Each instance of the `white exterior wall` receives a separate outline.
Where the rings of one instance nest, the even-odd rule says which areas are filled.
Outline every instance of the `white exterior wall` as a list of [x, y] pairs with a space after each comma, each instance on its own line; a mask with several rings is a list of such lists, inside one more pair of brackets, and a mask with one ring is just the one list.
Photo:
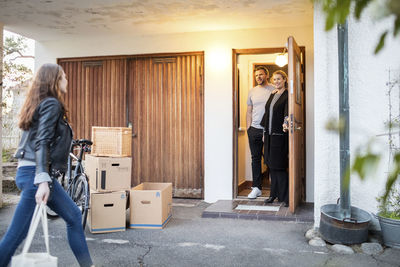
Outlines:
[[[388, 68], [400, 70], [400, 40], [395, 41], [389, 38], [383, 51], [377, 55], [373, 53], [381, 32], [388, 27], [392, 27], [393, 23], [391, 19], [378, 23], [373, 23], [366, 12], [359, 23], [350, 17], [348, 26], [349, 32], [348, 38], [349, 44], [350, 136], [351, 156], [359, 146], [364, 146], [370, 138], [386, 132], [384, 123], [388, 120], [389, 109], [386, 83], [388, 79]], [[338, 67], [337, 34], [336, 28], [328, 33], [324, 31], [325, 17], [321, 10], [315, 7], [314, 16], [314, 63], [315, 67], [314, 82], [315, 92], [314, 96], [315, 126], [314, 170], [315, 178], [314, 206], [315, 226], [319, 227], [320, 213], [320, 206], [327, 204], [334, 204], [340, 196], [339, 136], [325, 131], [325, 124], [330, 117], [338, 118], [339, 110], [338, 87]], [[372, 213], [377, 212], [377, 204], [375, 198], [383, 191], [385, 182], [388, 163], [387, 157], [384, 157], [375, 177], [370, 178], [363, 182], [353, 175], [351, 179], [350, 192], [352, 206], [358, 207]], [[377, 137], [377, 144], [381, 151], [388, 151], [387, 137]], [[377, 227], [375, 218], [372, 226]]]
[[[298, 44], [306, 47], [307, 83], [307, 131], [313, 133], [313, 106], [312, 101], [313, 97], [313, 30], [311, 25], [307, 27], [270, 29], [257, 29], [233, 31], [220, 31], [134, 37], [124, 36], [105, 36], [101, 38], [92, 38], [84, 36], [78, 38], [48, 42], [36, 42], [36, 68], [45, 62], [56, 62], [56, 58], [65, 57], [97, 56], [106, 55], [176, 52], [205, 51], [205, 92], [204, 96], [205, 110], [204, 135], [205, 139], [204, 176], [204, 191], [205, 201], [212, 202], [221, 199], [232, 199], [232, 171], [233, 167], [232, 156], [232, 49], [279, 47], [286, 45], [288, 35], [294, 36]], [[312, 164], [314, 159], [312, 133], [307, 138], [307, 202], [313, 202], [313, 190], [314, 178]]]

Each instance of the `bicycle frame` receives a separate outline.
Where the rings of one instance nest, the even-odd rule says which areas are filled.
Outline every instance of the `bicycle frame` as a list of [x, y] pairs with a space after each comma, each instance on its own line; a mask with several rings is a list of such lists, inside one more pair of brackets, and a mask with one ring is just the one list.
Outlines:
[[[78, 145], [80, 148], [79, 154], [78, 158], [73, 152], [74, 146], [71, 147], [71, 150], [69, 154], [67, 166], [66, 178], [67, 186], [66, 191], [72, 196], [74, 181], [77, 176], [78, 175], [84, 172], [82, 165], [82, 158], [84, 151], [84, 145]], [[72, 160], [75, 160], [77, 163], [73, 172], [72, 171]]]
[[[82, 213], [82, 224], [83, 228], [85, 228], [89, 206], [90, 196], [90, 192], [87, 175], [85, 174], [84, 169], [82, 165], [82, 158], [85, 152], [90, 152], [90, 147], [92, 144], [91, 140], [82, 139], [78, 140], [74, 140], [71, 147], [67, 162], [67, 170], [64, 174], [56, 170], [56, 174], [57, 179], [66, 192], [71, 198], [74, 203], [78, 206]], [[78, 156], [73, 153], [75, 147], [79, 147], [80, 150]], [[54, 211], [48, 208], [47, 213], [51, 216], [56, 216], [57, 214], [54, 215]], [[73, 159], [77, 162], [74, 170], [72, 170], [73, 166]]]

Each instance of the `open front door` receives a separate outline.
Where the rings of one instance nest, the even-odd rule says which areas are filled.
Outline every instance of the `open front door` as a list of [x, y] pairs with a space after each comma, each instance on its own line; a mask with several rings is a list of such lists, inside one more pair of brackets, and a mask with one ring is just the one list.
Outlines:
[[302, 67], [303, 61], [301, 52], [293, 37], [288, 37], [288, 66], [289, 100], [289, 117], [290, 121], [289, 142], [289, 207], [291, 212], [293, 213], [302, 200], [303, 191], [304, 169], [304, 98], [304, 92], [303, 88], [304, 78]]

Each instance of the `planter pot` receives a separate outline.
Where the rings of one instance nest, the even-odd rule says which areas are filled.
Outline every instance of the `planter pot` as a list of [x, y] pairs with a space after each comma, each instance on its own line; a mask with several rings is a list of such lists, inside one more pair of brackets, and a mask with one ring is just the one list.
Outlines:
[[398, 220], [382, 217], [378, 214], [378, 218], [380, 225], [382, 233], [383, 241], [386, 246], [397, 248], [400, 248], [400, 220]]
[[335, 204], [328, 204], [321, 207], [320, 229], [319, 230], [321, 235], [323, 239], [333, 244], [343, 244], [347, 245], [358, 244], [365, 242], [368, 238], [368, 228], [371, 218], [369, 213], [356, 207], [351, 206], [351, 218], [341, 219], [340, 216], [340, 209], [339, 205]]

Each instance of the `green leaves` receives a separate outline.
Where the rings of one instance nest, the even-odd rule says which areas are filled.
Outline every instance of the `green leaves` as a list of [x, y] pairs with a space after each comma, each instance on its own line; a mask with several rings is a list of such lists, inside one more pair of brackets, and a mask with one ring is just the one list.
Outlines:
[[400, 152], [398, 152], [394, 155], [393, 160], [393, 167], [390, 173], [389, 174], [387, 181], [386, 180], [385, 192], [383, 196], [383, 201], [385, 204], [391, 191], [396, 181], [399, 177], [400, 173]]
[[394, 24], [394, 28], [393, 35], [395, 38], [400, 31], [400, 16], [399, 16], [397, 17], [396, 18]]
[[[377, 199], [380, 204], [379, 208], [381, 212], [387, 212], [387, 208], [389, 204], [393, 209], [397, 210], [396, 216], [400, 216], [400, 197], [396, 190], [396, 183], [400, 176], [400, 152], [398, 152], [393, 155], [393, 164], [387, 179], [385, 187], [385, 191], [383, 195]], [[369, 176], [375, 175], [377, 169], [381, 158], [380, 154], [371, 152], [368, 144], [368, 150], [364, 153], [357, 151], [352, 165], [347, 171], [345, 177], [344, 183], [348, 188], [350, 181], [350, 173], [356, 173], [362, 181]], [[394, 202], [391, 198], [394, 198], [398, 199]]]
[[374, 51], [374, 54], [376, 54], [384, 47], [385, 39], [388, 33], [388, 31], [385, 31], [381, 36], [379, 41]]
[[371, 1], [372, 0], [357, 0], [355, 4], [354, 14], [357, 19], [360, 19], [362, 12], [367, 6]]
[[338, 120], [335, 118], [329, 118], [325, 125], [325, 129], [332, 132], [337, 133], [342, 133], [344, 130], [345, 126], [345, 122], [343, 118], [341, 118]]
[[389, 194], [378, 197], [377, 200], [379, 204], [378, 208], [379, 210], [379, 215], [383, 217], [399, 220], [400, 220], [400, 192], [398, 188], [393, 184], [388, 192], [388, 193]]
[[20, 36], [13, 36], [4, 38], [3, 54], [4, 58], [3, 63], [3, 89], [6, 91], [15, 86], [20, 85], [24, 83], [32, 77], [32, 70], [24, 64], [18, 63], [17, 58], [35, 58], [31, 55], [25, 55], [27, 47], [27, 38]]
[[337, 23], [339, 24], [343, 24], [348, 16], [350, 12], [351, 2], [354, 0], [314, 0], [317, 2], [322, 2], [322, 6], [324, 11], [327, 15], [325, 26], [325, 30], [327, 31], [332, 29]]
[[352, 169], [353, 172], [357, 173], [361, 180], [364, 180], [367, 175], [370, 175], [375, 173], [377, 169], [378, 165], [380, 161], [380, 155], [370, 152], [366, 153], [368, 154], [362, 155], [357, 155], [353, 164]]
[[370, 145], [368, 145], [367, 151], [363, 153], [358, 150], [355, 155], [353, 163], [351, 167], [347, 170], [344, 181], [345, 186], [349, 186], [351, 173], [356, 173], [359, 177], [362, 181], [363, 180], [367, 177], [375, 174], [379, 164], [381, 157], [381, 155], [377, 153], [372, 152], [370, 148]]
[[337, 24], [343, 24], [346, 20], [350, 13], [353, 13], [354, 17], [359, 20], [363, 12], [369, 4], [374, 3], [376, 7], [375, 13], [379, 13], [379, 10], [385, 10], [383, 18], [390, 16], [394, 16], [395, 18], [393, 28], [385, 31], [380, 35], [380, 38], [375, 48], [374, 53], [376, 54], [381, 51], [385, 44], [386, 37], [389, 32], [393, 31], [393, 36], [396, 37], [400, 31], [400, 0], [389, 0], [382, 2], [379, 0], [313, 0], [314, 2], [322, 4], [322, 8], [326, 15], [325, 28], [326, 32], [330, 30]]
[[6, 37], [4, 41], [4, 48], [3, 55], [4, 57], [14, 54], [12, 53], [17, 53], [19, 54], [24, 53], [27, 48], [26, 39], [23, 37]]

